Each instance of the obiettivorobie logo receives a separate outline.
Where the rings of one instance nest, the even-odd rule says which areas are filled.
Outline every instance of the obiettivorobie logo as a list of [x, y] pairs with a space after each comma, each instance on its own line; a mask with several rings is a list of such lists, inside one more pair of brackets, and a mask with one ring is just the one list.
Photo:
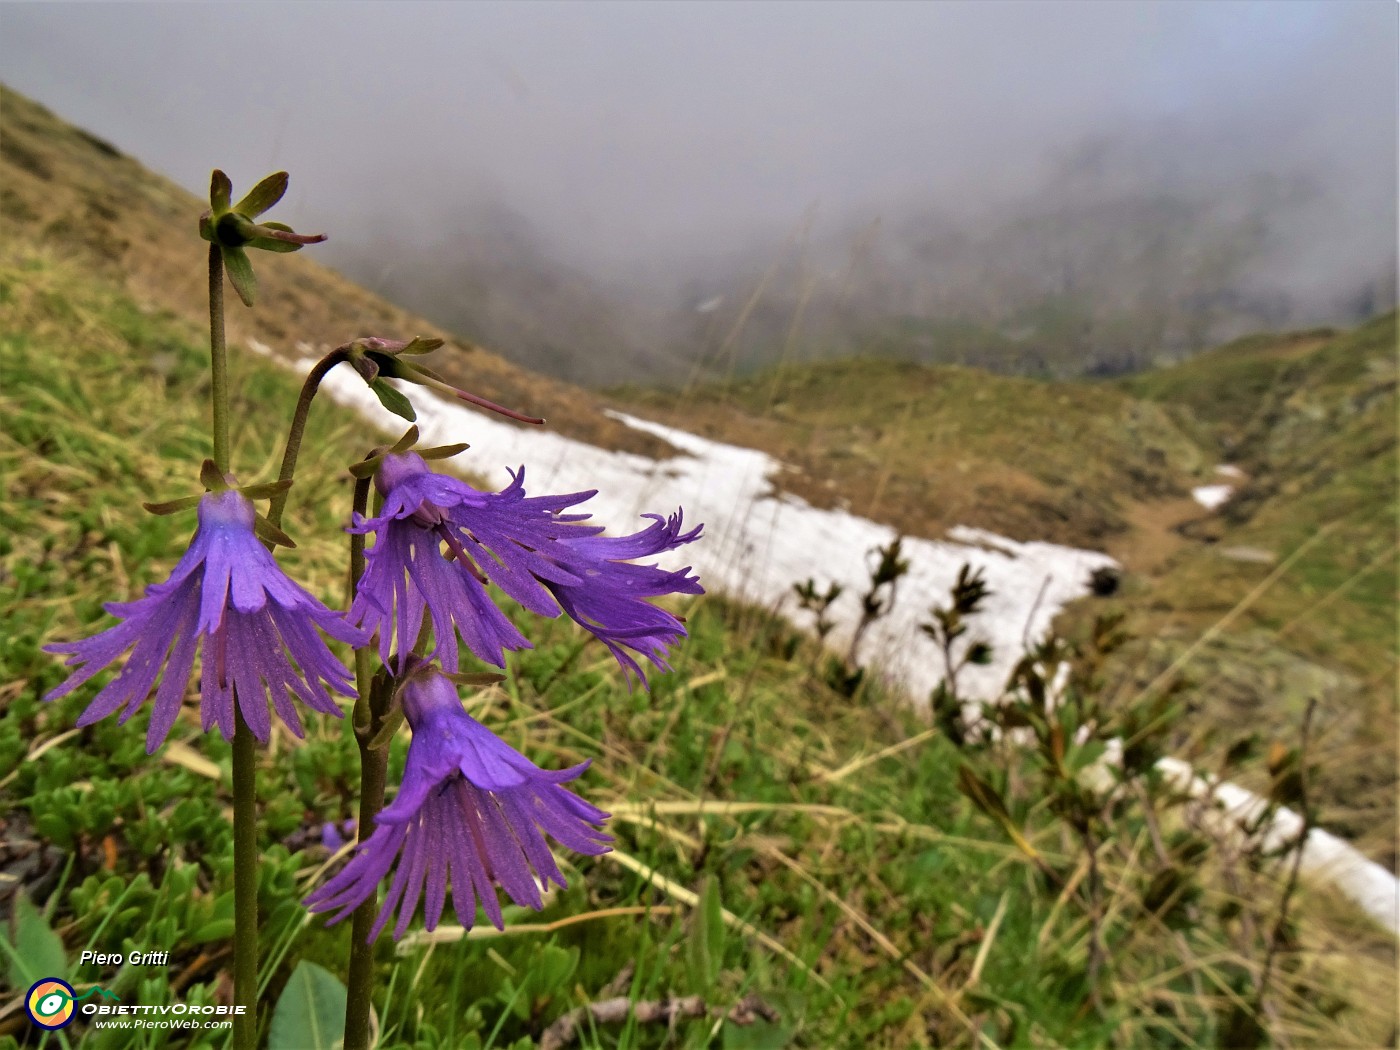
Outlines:
[[59, 978], [42, 978], [31, 986], [25, 1000], [26, 1011], [34, 1025], [50, 1030], [62, 1029], [72, 1023], [76, 1014], [75, 1004], [95, 995], [120, 1002], [119, 996], [103, 987], [95, 986], [81, 995], [77, 995], [71, 985]]

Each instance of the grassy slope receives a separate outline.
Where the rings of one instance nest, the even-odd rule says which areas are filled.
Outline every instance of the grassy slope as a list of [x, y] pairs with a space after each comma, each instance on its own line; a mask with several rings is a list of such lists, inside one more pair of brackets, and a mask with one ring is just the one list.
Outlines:
[[939, 537], [946, 528], [959, 524], [984, 527], [1021, 540], [1041, 539], [1095, 547], [1126, 528], [1125, 507], [1132, 501], [1182, 495], [1187, 480], [1203, 465], [1199, 452], [1158, 407], [1109, 388], [1002, 376], [952, 366], [930, 367], [882, 359], [859, 359], [826, 364], [790, 366], [757, 376], [681, 393], [625, 390], [616, 395], [639, 410], [732, 442], [764, 448], [798, 469], [780, 484], [819, 505], [846, 504], [855, 513], [883, 520], [912, 535]]
[[[1287, 630], [1290, 644], [1370, 678], [1391, 677], [1396, 663], [1390, 636], [1394, 626], [1397, 471], [1396, 392], [1396, 318], [1393, 313], [1352, 332], [1324, 338], [1305, 335], [1291, 341], [1245, 343], [1223, 348], [1162, 376], [1148, 375], [1133, 383], [1138, 391], [1186, 410], [1219, 451], [1243, 469], [1250, 478], [1205, 532], [1219, 546], [1252, 546], [1279, 556], [1326, 529], [1316, 548], [1249, 613], [1252, 624], [1273, 632]], [[1209, 595], [1217, 609], [1229, 608], [1260, 575], [1258, 565], [1223, 559], [1207, 548], [1179, 561], [1163, 582], [1177, 594]], [[1309, 615], [1312, 606], [1327, 600], [1327, 615]], [[1208, 574], [1222, 586], [1205, 586]]]
[[[1126, 384], [1139, 393], [1172, 405], [1220, 454], [1245, 470], [1250, 477], [1220, 515], [1197, 522], [1194, 530], [1212, 543], [1189, 545], [1168, 562], [1146, 600], [1129, 594], [1139, 632], [1164, 638], [1160, 659], [1182, 648], [1261, 584], [1289, 554], [1308, 544], [1291, 566], [1240, 616], [1224, 640], [1206, 651], [1192, 672], [1202, 685], [1203, 703], [1217, 722], [1272, 731], [1297, 713], [1310, 695], [1323, 700], [1330, 823], [1360, 839], [1382, 860], [1395, 857], [1397, 506], [1396, 316], [1392, 313], [1348, 334], [1304, 333], [1291, 338], [1255, 337]], [[1270, 561], [1239, 561], [1229, 555], [1243, 547]]]
[[[1256, 730], [1274, 736], [1296, 721], [1308, 696], [1322, 698], [1327, 762], [1321, 789], [1329, 820], [1387, 863], [1394, 858], [1396, 521], [1395, 320], [1391, 315], [1349, 334], [1318, 331], [1243, 339], [1178, 365], [1115, 383], [1057, 383], [885, 360], [858, 360], [784, 368], [687, 392], [620, 390], [615, 395], [636, 409], [721, 438], [766, 449], [797, 469], [779, 484], [821, 505], [838, 503], [916, 535], [936, 536], [953, 524], [979, 525], [1022, 539], [1042, 538], [1107, 549], [1129, 569], [1119, 597], [1069, 614], [1065, 629], [1074, 630], [1107, 607], [1124, 611], [1135, 633], [1157, 641], [1132, 646], [1115, 661], [1123, 691], [1140, 686], [1234, 608], [1289, 555], [1321, 530], [1324, 534], [1184, 669], [1211, 733], [1179, 741], [1183, 748], [1208, 749], [1199, 737]], [[1240, 465], [1251, 478], [1220, 514], [1211, 514], [1185, 496], [1189, 486], [1217, 480], [1211, 465], [1229, 461]], [[1265, 560], [1250, 562], [1221, 555], [1243, 548]]]
[[[150, 518], [138, 501], [189, 492], [204, 445], [202, 398], [207, 392], [196, 330], [171, 316], [144, 312], [125, 296], [42, 253], [20, 252], [0, 269], [0, 369], [19, 380], [6, 388], [0, 528], [5, 588], [0, 665], [7, 709], [0, 740], [0, 772], [12, 833], [44, 843], [45, 859], [25, 888], [48, 902], [71, 951], [92, 944], [169, 944], [174, 968], [206, 1000], [227, 960], [226, 929], [212, 924], [228, 904], [227, 745], [200, 733], [192, 703], [173, 738], [218, 763], [217, 778], [205, 778], [180, 747], [144, 756], [141, 715], [125, 728], [111, 720], [63, 738], [94, 689], [49, 708], [36, 698], [63, 678], [58, 661], [37, 651], [40, 642], [86, 633], [105, 621], [99, 601], [130, 597], [168, 573], [190, 527], [182, 518]], [[735, 644], [738, 610], [711, 599], [688, 609], [694, 639], [652, 694], [628, 692], [607, 654], [583, 645], [581, 633], [555, 623], [526, 625], [538, 648], [512, 664], [509, 684], [476, 702], [501, 732], [549, 765], [599, 758], [583, 790], [608, 803], [739, 797], [768, 804], [743, 819], [618, 821], [619, 847], [683, 886], [697, 888], [705, 871], [722, 876], [724, 906], [759, 923], [831, 976], [846, 1001], [885, 1001], [889, 1009], [863, 1021], [873, 1034], [907, 1023], [914, 995], [897, 969], [829, 964], [859, 947], [830, 944], [834, 905], [798, 907], [800, 877], [782, 869], [774, 855], [814, 858], [820, 851], [849, 870], [879, 870], [892, 843], [841, 833], [843, 820], [782, 812], [799, 794], [788, 782], [846, 762], [867, 734], [861, 714], [828, 706], [816, 718], [801, 686], [749, 631], [750, 644]], [[684, 908], [647, 923], [626, 910], [669, 900], [618, 864], [590, 861], [546, 919], [612, 906], [624, 913], [551, 936], [527, 935], [437, 952], [395, 963], [387, 942], [381, 958], [401, 997], [384, 1018], [394, 1045], [460, 1045], [466, 1031], [503, 1020], [506, 1041], [533, 1030], [570, 1003], [575, 985], [595, 995], [632, 961], [638, 997], [702, 990], [726, 1000], [750, 989], [781, 1005], [788, 1030], [799, 1020], [831, 1038], [841, 1020], [840, 1000], [742, 939], [729, 938], [729, 964], [714, 989], [699, 986], [674, 946], [687, 938]], [[348, 931], [305, 927], [295, 901], [326, 857], [322, 850], [290, 854], [283, 844], [316, 841], [320, 822], [352, 813], [354, 750], [337, 725], [320, 723], [303, 743], [280, 733], [263, 766], [266, 940], [292, 954], [336, 965]], [[362, 427], [323, 409], [314, 416], [303, 475], [336, 478], [298, 488], [289, 526], [302, 545], [284, 560], [315, 592], [336, 603], [348, 491], [341, 465], [363, 454]], [[253, 361], [234, 378], [244, 393], [234, 454], [246, 477], [267, 475], [281, 413], [296, 395], [293, 378]], [[876, 811], [900, 803], [911, 816], [948, 809], [954, 792], [934, 750], [902, 766], [895, 778], [814, 791], [812, 801]], [[543, 957], [564, 968], [566, 982], [510, 1003], [468, 990], [500, 987], [507, 971], [527, 974]], [[169, 1001], [169, 988], [136, 987], [136, 975], [86, 970], [76, 977], [100, 980], [144, 1002]], [[179, 878], [196, 880], [170, 922], [152, 924], [147, 910]], [[935, 909], [925, 893], [915, 891], [898, 909], [909, 932], [914, 908]], [[1005, 851], [992, 841], [966, 859], [976, 867]], [[56, 378], [27, 365], [61, 355], [66, 359]], [[89, 1045], [133, 1045], [112, 1035]], [[272, 995], [288, 975], [274, 970]]]

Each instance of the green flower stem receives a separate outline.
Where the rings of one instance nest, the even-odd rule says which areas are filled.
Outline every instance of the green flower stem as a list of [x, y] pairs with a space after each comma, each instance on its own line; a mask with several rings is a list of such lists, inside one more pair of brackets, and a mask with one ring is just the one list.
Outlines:
[[[244, 720], [234, 693], [236, 725], [233, 743], [232, 772], [234, 803], [234, 877], [235, 911], [234, 960], [234, 1004], [245, 1009], [234, 1020], [233, 1045], [236, 1050], [255, 1050], [257, 1027], [258, 906], [257, 896], [256, 753], [254, 736]], [[220, 474], [230, 470], [229, 401], [223, 286], [223, 263], [219, 247], [211, 243], [208, 260], [211, 367], [211, 403], [214, 463]]]
[[[367, 1050], [370, 1045], [370, 1015], [374, 970], [374, 947], [368, 940], [378, 907], [377, 896], [371, 896], [356, 909], [353, 916], [347, 991], [344, 1050]], [[360, 740], [361, 770], [361, 795], [359, 813], [359, 841], [366, 839], [383, 804], [389, 754], [388, 747], [370, 750], [367, 738]], [[362, 661], [368, 668], [369, 653], [361, 649], [357, 655], [357, 678]]]
[[234, 1004], [246, 1008], [241, 1016], [235, 1017], [233, 1043], [235, 1050], [255, 1050], [257, 1028], [258, 900], [257, 806], [255, 789], [256, 743], [253, 733], [245, 723], [235, 695], [236, 727], [233, 745], [235, 936], [234, 941]]
[[[373, 750], [368, 746], [378, 730], [382, 703], [372, 703], [373, 681], [371, 650], [366, 646], [355, 651], [357, 694], [353, 723], [361, 757], [361, 792], [357, 838], [363, 843], [372, 831], [375, 819], [383, 805], [388, 759], [388, 747]], [[372, 895], [353, 912], [343, 1050], [368, 1050], [370, 1043], [370, 1015], [374, 970], [374, 949], [367, 940], [376, 915], [377, 901]], [[353, 533], [350, 538], [350, 594], [352, 603], [365, 567], [365, 536]], [[357, 479], [354, 492], [354, 511], [363, 515], [367, 508], [371, 478]]]
[[[310, 408], [321, 382], [331, 369], [349, 357], [342, 346], [332, 351], [316, 364], [306, 378], [298, 399], [289, 431], [279, 474], [279, 481], [291, 481], [294, 476], [298, 457]], [[267, 519], [273, 525], [279, 527], [289, 494], [288, 490], [282, 490], [271, 497]]]
[[227, 353], [225, 335], [222, 254], [216, 243], [209, 247], [208, 278], [210, 313], [211, 385], [213, 460], [220, 473], [227, 473], [230, 468], [230, 443], [229, 438]]

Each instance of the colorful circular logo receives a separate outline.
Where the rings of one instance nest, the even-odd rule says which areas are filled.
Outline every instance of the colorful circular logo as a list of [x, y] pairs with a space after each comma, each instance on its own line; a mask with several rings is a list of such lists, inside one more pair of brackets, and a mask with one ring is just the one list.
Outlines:
[[26, 1009], [33, 1023], [43, 1028], [52, 1030], [66, 1027], [73, 1021], [75, 1014], [74, 1002], [75, 996], [73, 988], [65, 981], [55, 978], [43, 978], [32, 985], [25, 999]]

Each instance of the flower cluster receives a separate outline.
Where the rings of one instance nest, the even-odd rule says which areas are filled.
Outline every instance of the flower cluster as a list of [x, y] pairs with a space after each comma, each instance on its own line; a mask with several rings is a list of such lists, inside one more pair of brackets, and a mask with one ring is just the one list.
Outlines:
[[[373, 940], [395, 913], [394, 937], [403, 935], [422, 898], [429, 930], [441, 919], [449, 887], [459, 921], [471, 927], [479, 903], [498, 928], [503, 922], [495, 885], [519, 904], [542, 908], [541, 885], [565, 883], [544, 836], [582, 854], [600, 854], [611, 839], [600, 829], [609, 816], [563, 786], [582, 775], [588, 763], [553, 772], [539, 768], [466, 713], [448, 674], [459, 671], [459, 640], [485, 663], [504, 667], [505, 653], [531, 646], [487, 591], [491, 583], [526, 609], [543, 617], [566, 615], [608, 646], [628, 679], [648, 683], [639, 658], [664, 671], [668, 649], [687, 633], [681, 620], [648, 599], [703, 591], [688, 568], [674, 571], [639, 562], [697, 540], [702, 527], [683, 530], [681, 513], [659, 517], [633, 535], [609, 537], [575, 508], [595, 493], [527, 497], [523, 467], [500, 492], [481, 492], [461, 480], [432, 471], [414, 451], [391, 451], [380, 458], [374, 481], [384, 500], [377, 517], [356, 516], [348, 531], [374, 536], [349, 612], [333, 612], [287, 576], [258, 538], [253, 504], [236, 489], [208, 493], [198, 502], [198, 529], [172, 575], [136, 601], [105, 606], [121, 622], [85, 640], [47, 646], [77, 669], [44, 699], [64, 697], [131, 650], [123, 668], [96, 696], [77, 722], [84, 727], [120, 709], [123, 723], [155, 692], [147, 737], [148, 752], [160, 746], [176, 719], [199, 656], [201, 721], [231, 739], [240, 716], [259, 741], [270, 738], [272, 710], [298, 737], [304, 733], [292, 697], [318, 712], [341, 716], [330, 690], [354, 697], [352, 677], [318, 632], [355, 647], [374, 644], [397, 685], [394, 694], [413, 733], [399, 794], [362, 835], [351, 862], [306, 900], [339, 921], [371, 897], [392, 869], [393, 877], [370, 936]], [[431, 640], [418, 645], [423, 624], [431, 624]]]

